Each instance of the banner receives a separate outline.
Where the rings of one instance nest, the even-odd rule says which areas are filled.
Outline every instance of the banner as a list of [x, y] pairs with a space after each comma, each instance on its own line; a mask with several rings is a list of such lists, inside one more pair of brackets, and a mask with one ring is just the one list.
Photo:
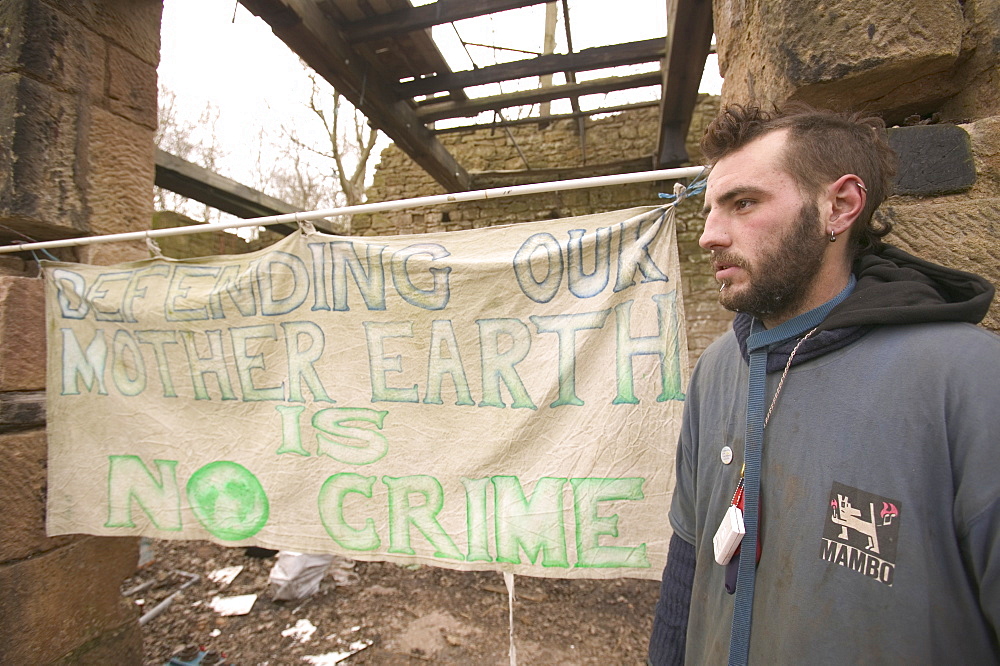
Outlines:
[[660, 577], [670, 535], [667, 518], [688, 365], [672, 209], [668, 206], [449, 233], [361, 238], [300, 231], [256, 253], [185, 260], [154, 259], [108, 267], [45, 261], [48, 345], [48, 532], [189, 539], [465, 569], [567, 578]]

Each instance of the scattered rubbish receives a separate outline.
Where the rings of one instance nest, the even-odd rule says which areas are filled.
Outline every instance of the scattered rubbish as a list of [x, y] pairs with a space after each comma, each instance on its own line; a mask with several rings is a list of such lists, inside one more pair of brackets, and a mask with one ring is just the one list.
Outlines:
[[370, 647], [373, 643], [372, 639], [355, 641], [348, 646], [347, 651], [339, 652], [332, 652], [320, 655], [303, 656], [302, 660], [310, 663], [316, 666], [332, 666], [339, 663], [365, 649]]
[[147, 567], [155, 561], [155, 556], [154, 543], [152, 539], [148, 537], [141, 537], [139, 545], [139, 558], [136, 567], [137, 569], [141, 569]]
[[232, 566], [219, 569], [211, 572], [207, 574], [207, 578], [223, 587], [227, 586], [243, 571], [244, 567], [242, 565], [238, 566]]
[[128, 597], [145, 591], [153, 587], [157, 582], [156, 578], [137, 585], [122, 592], [122, 595]]
[[221, 635], [221, 630], [217, 629], [213, 629], [210, 633], [209, 636], [214, 638], [215, 637], [219, 637], [217, 636]]
[[164, 612], [184, 590], [190, 587], [201, 579], [199, 575], [177, 570], [173, 572], [189, 578], [178, 590], [177, 590], [146, 613], [140, 617], [139, 622], [141, 627]]
[[145, 599], [141, 598], [134, 600], [135, 605], [141, 606], [145, 604]]
[[174, 654], [165, 666], [224, 666], [224, 656], [214, 651], [207, 651], [196, 645], [188, 645]]
[[356, 564], [354, 560], [335, 555], [328, 570], [328, 574], [335, 582], [337, 586], [343, 586], [354, 585], [360, 583], [360, 576], [353, 570]]
[[299, 619], [294, 626], [282, 631], [280, 635], [287, 637], [291, 637], [300, 642], [308, 642], [318, 628], [307, 619]]
[[306, 599], [317, 591], [334, 557], [328, 554], [310, 554], [287, 551], [282, 551], [278, 554], [277, 561], [269, 574], [271, 598], [276, 601], [289, 601]]
[[245, 548], [244, 555], [252, 558], [265, 559], [273, 557], [280, 551], [254, 546], [252, 546]]
[[213, 597], [210, 603], [210, 607], [222, 616], [228, 616], [245, 615], [249, 613], [256, 601], [258, 595], [253, 594], [228, 597]]

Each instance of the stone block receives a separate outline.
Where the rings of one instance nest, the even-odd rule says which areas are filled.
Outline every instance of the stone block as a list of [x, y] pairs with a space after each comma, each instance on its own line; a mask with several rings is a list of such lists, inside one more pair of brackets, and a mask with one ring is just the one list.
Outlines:
[[104, 78], [105, 45], [102, 39], [75, 20], [41, 2], [26, 0], [11, 0], [0, 11], [0, 32], [4, 38], [0, 53], [0, 71], [23, 73], [66, 92], [83, 94], [94, 99], [103, 94]]
[[108, 107], [115, 113], [135, 123], [155, 131], [157, 127], [157, 78], [155, 66], [146, 63], [122, 48], [113, 45], [109, 48], [108, 59]]
[[142, 637], [141, 627], [135, 622], [130, 621], [121, 627], [106, 632], [57, 660], [59, 666], [106, 664], [140, 664], [143, 660]]
[[969, 124], [962, 126], [970, 135], [977, 174], [977, 184], [974, 191], [982, 196], [991, 197], [1000, 197], [1000, 115], [981, 119]]
[[84, 246], [79, 249], [79, 262], [84, 263], [105, 266], [146, 259], [151, 256], [149, 250], [143, 241], [129, 241], [125, 242], [106, 243]]
[[[14, 255], [5, 254], [0, 256], [0, 276], [30, 276], [29, 262]], [[34, 262], [30, 263], [37, 266]]]
[[[0, 645], [4, 646], [4, 664], [46, 664], [64, 658], [100, 638], [137, 622], [137, 611], [121, 598], [120, 589], [121, 582], [134, 572], [138, 554], [138, 540], [134, 538], [107, 538], [89, 537], [39, 556], [0, 566], [0, 615], [4, 620], [0, 625]], [[130, 635], [133, 644], [120, 646], [123, 654], [135, 653], [135, 632]]]
[[43, 282], [40, 278], [13, 277], [0, 277], [0, 391], [16, 391], [41, 390], [45, 388], [45, 368], [46, 364], [45, 341], [44, 294]]
[[[894, 225], [893, 232], [887, 240], [908, 252], [939, 264], [982, 275], [1000, 289], [1000, 198], [977, 199], [946, 197], [937, 200], [913, 202], [892, 200], [881, 208], [878, 214], [887, 217]], [[1000, 332], [1000, 300], [995, 299], [989, 313], [983, 323], [987, 328]]]
[[26, 76], [18, 74], [1, 74], [0, 79], [0, 221], [15, 231], [38, 240], [45, 240], [80, 234], [86, 229], [87, 213], [85, 180], [86, 162], [78, 152], [85, 149], [81, 135], [88, 121], [89, 106], [81, 103], [80, 97], [66, 94]]
[[158, 65], [160, 46], [160, 28], [163, 0], [78, 0], [71, 2], [60, 0], [42, 0], [47, 3], [83, 22], [86, 26], [111, 42], [127, 50], [154, 67]]
[[88, 138], [89, 147], [88, 198], [91, 213], [89, 228], [96, 235], [149, 229], [151, 223], [154, 176], [154, 131], [99, 108], [92, 108], [92, 121]]
[[79, 538], [74, 536], [47, 537], [45, 529], [46, 479], [47, 442], [44, 428], [14, 433], [0, 434], [0, 463], [4, 472], [0, 477], [0, 501], [4, 507], [1, 520], [3, 537], [0, 541], [0, 562], [16, 561], [63, 546]]
[[970, 189], [976, 181], [976, 171], [970, 138], [965, 129], [955, 125], [942, 124], [892, 128], [888, 132], [888, 141], [900, 160], [895, 183], [895, 194], [914, 196], [935, 196], [960, 192]]
[[962, 122], [975, 118], [994, 116], [1000, 114], [1000, 0], [977, 0], [973, 2], [963, 2], [963, 8], [966, 18], [965, 49], [969, 54], [968, 60], [963, 63], [959, 72], [962, 90], [941, 109], [942, 117], [957, 122]]
[[44, 391], [33, 391], [29, 392], [0, 392], [0, 432], [23, 428], [44, 426], [46, 422], [46, 396]]
[[941, 102], [959, 91], [961, 84], [953, 74], [960, 61], [965, 26], [961, 3], [956, 0], [904, 0], [892, 3], [857, 2], [853, 0], [835, 0], [806, 6], [796, 0], [714, 0], [713, 5], [724, 101], [745, 103], [753, 99], [764, 105], [796, 100], [837, 108], [864, 108], [894, 117], [935, 110]]

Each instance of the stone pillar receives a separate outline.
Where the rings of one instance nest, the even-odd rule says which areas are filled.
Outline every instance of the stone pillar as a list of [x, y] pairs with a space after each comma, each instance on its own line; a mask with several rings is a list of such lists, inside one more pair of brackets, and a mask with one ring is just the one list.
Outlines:
[[821, 3], [802, 3], [795, 0], [715, 0], [713, 6], [720, 70], [724, 78], [723, 101], [745, 103], [753, 100], [765, 107], [793, 99], [828, 108], [869, 108], [902, 117], [937, 107], [960, 90], [961, 81], [956, 72], [969, 45], [963, 49], [964, 19], [960, 0], [901, 0], [890, 3], [861, 0], [832, 0]]
[[[0, 4], [0, 243], [149, 229], [152, 209], [154, 131], [156, 126], [156, 68], [158, 61], [161, 0], [3, 0]], [[47, 538], [44, 530], [46, 446], [44, 413], [45, 369], [43, 290], [35, 262], [30, 256], [1, 255], [0, 260], [0, 507], [0, 662], [15, 664], [80, 663], [142, 663], [142, 646], [136, 611], [121, 600], [119, 586], [134, 570], [137, 558], [137, 540], [75, 536]], [[60, 253], [64, 258], [91, 263], [110, 263], [149, 256], [142, 244], [117, 244]]]

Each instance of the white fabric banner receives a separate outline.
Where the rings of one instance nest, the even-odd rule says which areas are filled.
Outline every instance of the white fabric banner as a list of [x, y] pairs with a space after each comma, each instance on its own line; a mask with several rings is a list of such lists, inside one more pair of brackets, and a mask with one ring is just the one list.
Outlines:
[[672, 206], [438, 234], [359, 238], [300, 232], [253, 254], [183, 260], [155, 259], [108, 267], [46, 261], [48, 354], [48, 532], [195, 539], [351, 557], [551, 577], [660, 577], [670, 534], [667, 518], [688, 365]]

